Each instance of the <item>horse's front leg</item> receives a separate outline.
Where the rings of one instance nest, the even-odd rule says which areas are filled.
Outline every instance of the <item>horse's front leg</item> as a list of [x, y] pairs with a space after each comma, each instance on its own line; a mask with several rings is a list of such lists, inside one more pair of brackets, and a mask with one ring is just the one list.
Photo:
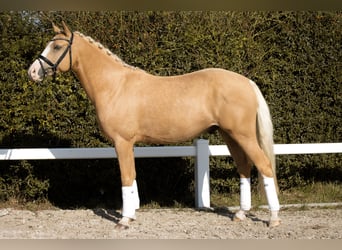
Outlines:
[[121, 176], [122, 188], [122, 203], [123, 201], [122, 210], [122, 218], [117, 225], [116, 228], [121, 229], [127, 229], [129, 226], [129, 222], [130, 222], [136, 219], [135, 210], [139, 208], [139, 198], [137, 184], [135, 179], [136, 177], [135, 165], [134, 158], [133, 143], [125, 141], [121, 141], [116, 143], [115, 147], [119, 162]]

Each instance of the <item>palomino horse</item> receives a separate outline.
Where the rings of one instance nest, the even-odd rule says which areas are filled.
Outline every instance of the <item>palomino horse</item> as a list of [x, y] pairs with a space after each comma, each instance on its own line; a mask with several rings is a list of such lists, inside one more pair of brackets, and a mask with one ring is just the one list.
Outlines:
[[269, 226], [273, 227], [280, 224], [278, 213], [280, 207], [278, 199], [275, 171], [275, 158], [273, 152], [273, 128], [269, 110], [264, 98], [254, 82], [239, 74], [222, 69], [206, 69], [182, 75], [165, 77], [152, 75], [140, 69], [130, 66], [100, 44], [78, 32], [71, 32], [63, 21], [63, 30], [53, 24], [55, 35], [37, 60], [33, 62], [28, 71], [30, 78], [35, 81], [42, 81], [46, 76], [71, 70], [76, 74], [91, 101], [95, 106], [100, 127], [106, 136], [114, 143], [120, 167], [123, 205], [122, 210], [122, 218], [118, 224], [117, 228], [127, 228], [130, 222], [136, 219], [135, 210], [139, 208], [139, 200], [134, 159], [133, 147], [136, 142], [163, 143], [173, 143], [192, 139], [213, 126], [218, 128], [226, 143], [237, 166], [240, 177], [240, 209], [235, 215], [235, 220], [242, 220], [246, 218], [245, 214], [251, 207], [251, 194], [250, 177], [252, 164], [256, 166], [263, 181], [270, 212]]

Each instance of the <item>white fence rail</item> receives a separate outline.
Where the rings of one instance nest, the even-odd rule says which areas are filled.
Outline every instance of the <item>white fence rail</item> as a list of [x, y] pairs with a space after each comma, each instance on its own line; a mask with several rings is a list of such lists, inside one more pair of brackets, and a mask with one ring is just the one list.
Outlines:
[[[196, 207], [210, 207], [209, 172], [209, 156], [230, 156], [229, 151], [225, 145], [209, 145], [208, 140], [195, 140], [194, 146], [173, 146], [151, 147], [134, 147], [134, 153], [136, 158], [178, 157], [182, 157], [189, 156], [196, 157], [195, 176], [195, 203]], [[0, 160], [37, 160], [80, 159], [92, 159], [117, 158], [114, 148], [107, 148], [32, 148], [10, 149], [0, 149]], [[274, 145], [274, 151], [276, 155], [297, 154], [315, 154], [338, 153], [342, 153], [342, 143], [320, 143], [316, 144], [278, 144]]]

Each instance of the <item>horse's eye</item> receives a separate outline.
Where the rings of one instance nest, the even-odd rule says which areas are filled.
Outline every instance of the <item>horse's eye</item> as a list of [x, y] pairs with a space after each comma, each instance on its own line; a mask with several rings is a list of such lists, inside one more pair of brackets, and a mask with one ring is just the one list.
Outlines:
[[59, 45], [54, 45], [53, 49], [57, 51], [61, 49], [62, 47]]

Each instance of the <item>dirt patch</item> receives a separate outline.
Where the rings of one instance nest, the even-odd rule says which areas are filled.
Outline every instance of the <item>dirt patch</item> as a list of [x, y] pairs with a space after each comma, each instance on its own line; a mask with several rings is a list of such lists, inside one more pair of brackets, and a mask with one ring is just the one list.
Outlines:
[[282, 226], [271, 229], [267, 227], [268, 211], [264, 210], [253, 211], [249, 215], [247, 220], [242, 222], [232, 222], [233, 213], [227, 210], [205, 211], [199, 211], [192, 209], [142, 209], [137, 211], [137, 221], [133, 222], [128, 230], [118, 231], [113, 228], [121, 215], [118, 211], [101, 209], [89, 210], [43, 210], [34, 212], [25, 210], [5, 209], [0, 209], [0, 239], [7, 239], [123, 239], [342, 239], [342, 208], [326, 209], [313, 208], [308, 210], [290, 209], [281, 211]]

